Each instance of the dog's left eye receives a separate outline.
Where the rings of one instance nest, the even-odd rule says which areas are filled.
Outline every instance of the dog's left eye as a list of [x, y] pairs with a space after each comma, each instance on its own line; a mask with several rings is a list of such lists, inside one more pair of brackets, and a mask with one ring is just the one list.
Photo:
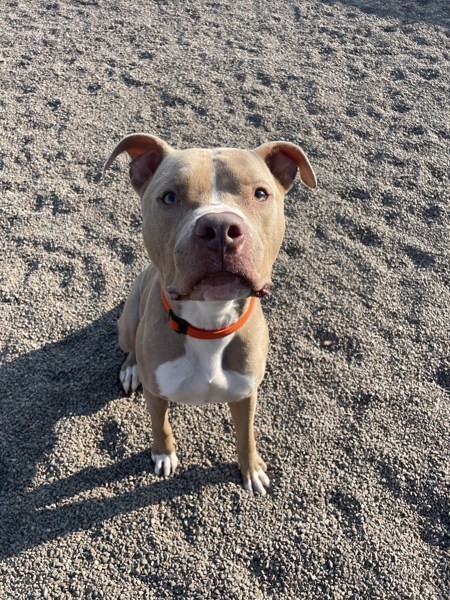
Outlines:
[[266, 200], [267, 199], [269, 194], [262, 188], [257, 188], [254, 193], [254, 196], [257, 200], [262, 201]]
[[167, 192], [161, 197], [161, 201], [166, 205], [172, 205], [176, 203], [177, 201], [177, 197], [175, 193], [171, 192]]

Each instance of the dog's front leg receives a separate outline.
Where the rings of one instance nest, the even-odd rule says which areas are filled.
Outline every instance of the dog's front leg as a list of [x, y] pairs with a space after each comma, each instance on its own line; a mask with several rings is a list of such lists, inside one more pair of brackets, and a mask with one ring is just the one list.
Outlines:
[[153, 441], [151, 452], [152, 459], [155, 464], [154, 471], [156, 475], [162, 475], [166, 477], [175, 472], [178, 464], [178, 460], [175, 451], [175, 445], [171, 426], [168, 419], [168, 402], [152, 394], [144, 389], [144, 394], [147, 406], [151, 416], [152, 425]]
[[266, 488], [270, 486], [270, 481], [265, 472], [267, 469], [266, 465], [257, 452], [253, 427], [257, 396], [257, 391], [251, 396], [241, 401], [229, 403], [230, 408], [236, 432], [238, 460], [243, 479], [244, 489], [263, 495], [266, 495]]

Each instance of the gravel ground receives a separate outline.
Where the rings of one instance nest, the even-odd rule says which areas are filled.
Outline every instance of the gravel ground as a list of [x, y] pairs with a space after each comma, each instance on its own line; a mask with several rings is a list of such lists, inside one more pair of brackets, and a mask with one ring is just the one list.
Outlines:
[[[450, 304], [449, 229], [449, 98], [450, 12], [448, 0], [335, 0], [298, 2], [82, 0], [1, 0], [0, 193], [1, 254], [0, 309], [0, 598], [32, 598], [421, 599], [448, 599], [450, 530], [449, 499]], [[311, 193], [298, 184], [287, 197], [287, 236], [275, 270], [273, 296], [264, 302], [273, 340], [267, 373], [261, 391], [256, 424], [260, 450], [269, 463], [273, 489], [266, 498], [251, 496], [241, 488], [228, 407], [173, 407], [172, 420], [179, 447], [180, 469], [172, 479], [160, 480], [152, 474], [149, 419], [140, 393], [125, 398], [117, 380], [122, 357], [116, 341], [116, 320], [135, 276], [146, 263], [140, 233], [139, 203], [129, 185], [123, 159], [101, 180], [102, 163], [121, 136], [137, 131], [152, 132], [178, 147], [218, 145], [252, 147], [277, 138], [299, 143], [307, 152], [319, 178], [319, 190]]]

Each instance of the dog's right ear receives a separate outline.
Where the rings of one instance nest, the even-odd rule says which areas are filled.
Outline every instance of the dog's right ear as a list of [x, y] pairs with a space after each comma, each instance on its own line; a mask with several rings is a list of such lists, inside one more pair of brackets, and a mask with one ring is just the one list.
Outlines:
[[141, 133], [129, 135], [122, 139], [115, 148], [104, 165], [103, 171], [109, 168], [117, 156], [126, 151], [132, 160], [129, 166], [129, 172], [131, 183], [133, 187], [139, 195], [142, 195], [146, 185], [150, 180], [156, 171], [165, 156], [173, 151], [170, 145], [157, 137]]

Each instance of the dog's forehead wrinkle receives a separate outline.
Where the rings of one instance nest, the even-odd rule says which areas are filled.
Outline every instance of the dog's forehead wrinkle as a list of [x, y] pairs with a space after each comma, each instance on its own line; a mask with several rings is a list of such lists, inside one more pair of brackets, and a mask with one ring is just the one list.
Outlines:
[[242, 181], [239, 175], [241, 171], [241, 167], [232, 160], [226, 160], [222, 155], [218, 155], [213, 158], [214, 172], [214, 191], [216, 196], [220, 196], [221, 193], [225, 192], [234, 196], [239, 196], [242, 191]]
[[242, 191], [243, 187], [254, 185], [270, 185], [272, 179], [269, 171], [256, 155], [249, 151], [234, 149], [229, 150], [227, 149], [223, 150], [219, 149], [214, 156], [213, 161], [216, 174], [216, 186], [219, 191], [225, 191], [237, 195]]

